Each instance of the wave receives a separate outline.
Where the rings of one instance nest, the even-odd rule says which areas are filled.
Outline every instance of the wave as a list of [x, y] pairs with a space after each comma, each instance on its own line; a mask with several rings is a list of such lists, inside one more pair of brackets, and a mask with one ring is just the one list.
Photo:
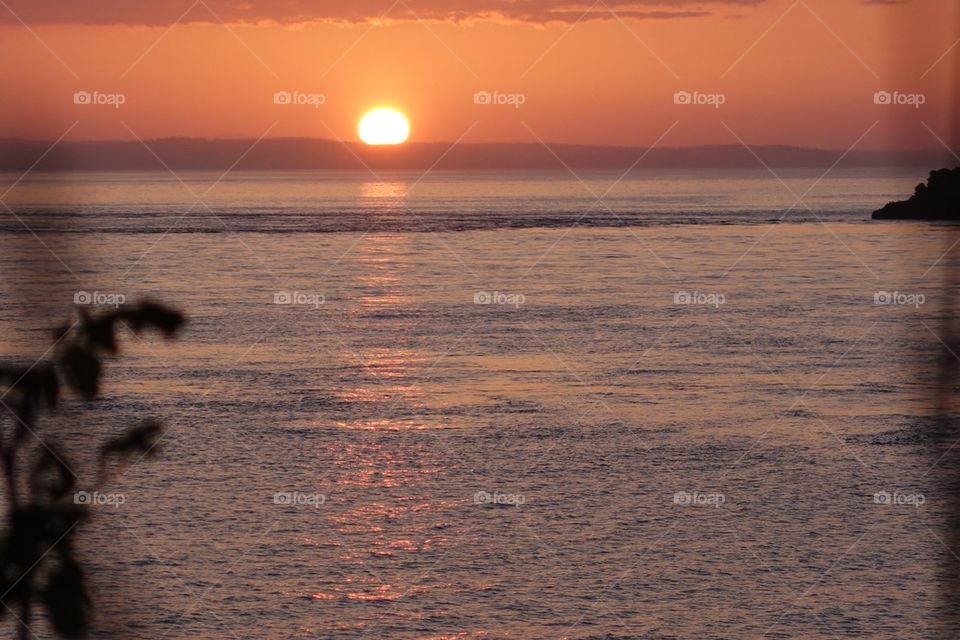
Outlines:
[[654, 227], [704, 225], [743, 225], [748, 226], [793, 223], [806, 224], [824, 222], [869, 223], [869, 212], [864, 210], [828, 210], [781, 213], [745, 210], [655, 211], [628, 210], [596, 212], [568, 209], [545, 211], [384, 210], [360, 208], [325, 211], [294, 211], [279, 209], [224, 210], [208, 212], [183, 212], [130, 209], [82, 209], [60, 210], [21, 210], [0, 220], [0, 233], [93, 233], [116, 234], [197, 233], [280, 233], [409, 232], [450, 232], [484, 230], [543, 228]]

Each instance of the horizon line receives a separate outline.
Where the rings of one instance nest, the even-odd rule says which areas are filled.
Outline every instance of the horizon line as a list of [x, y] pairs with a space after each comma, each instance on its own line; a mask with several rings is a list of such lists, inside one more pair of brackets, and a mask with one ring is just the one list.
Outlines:
[[[637, 144], [613, 144], [551, 141], [508, 141], [458, 142], [442, 140], [430, 141], [408, 141], [395, 145], [370, 145], [360, 140], [341, 140], [329, 138], [304, 136], [281, 136], [258, 138], [253, 136], [215, 137], [170, 135], [166, 136], [120, 139], [98, 138], [77, 140], [46, 138], [31, 138], [10, 136], [0, 137], [0, 143], [16, 142], [20, 143], [59, 144], [121, 144], [126, 143], [141, 144], [152, 141], [186, 141], [214, 143], [219, 142], [268, 142], [291, 141], [318, 142], [343, 145], [351, 145], [372, 149], [401, 149], [412, 146], [442, 145], [450, 147], [481, 146], [492, 146], [579, 147], [602, 149], [683, 150], [714, 148], [770, 149], [774, 148], [810, 151], [843, 152], [851, 150], [841, 148], [806, 146], [781, 142], [743, 144], [736, 142], [665, 146]], [[935, 146], [920, 147], [905, 147], [863, 148], [855, 151], [873, 153], [899, 153], [942, 152], [942, 148]]]

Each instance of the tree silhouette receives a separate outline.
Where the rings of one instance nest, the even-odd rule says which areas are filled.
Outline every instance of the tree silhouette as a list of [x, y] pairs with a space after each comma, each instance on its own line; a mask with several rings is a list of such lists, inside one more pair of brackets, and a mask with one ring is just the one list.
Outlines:
[[[124, 325], [137, 334], [152, 329], [167, 337], [173, 337], [185, 320], [179, 312], [149, 301], [96, 316], [82, 311], [75, 324], [57, 329], [51, 358], [26, 368], [0, 366], [0, 403], [9, 419], [0, 423], [0, 463], [6, 488], [7, 508], [0, 546], [0, 620], [19, 617], [19, 637], [29, 638], [33, 606], [41, 603], [58, 635], [69, 638], [85, 637], [88, 631], [92, 604], [86, 589], [84, 572], [75, 555], [77, 525], [89, 518], [89, 505], [79, 498], [67, 452], [59, 445], [39, 435], [38, 419], [43, 412], [54, 413], [66, 388], [88, 401], [99, 394], [104, 361], [119, 352], [115, 331]], [[158, 421], [148, 420], [103, 443], [97, 451], [97, 474], [94, 489], [102, 487], [108, 477], [137, 453], [142, 457], [155, 455], [162, 428]]]

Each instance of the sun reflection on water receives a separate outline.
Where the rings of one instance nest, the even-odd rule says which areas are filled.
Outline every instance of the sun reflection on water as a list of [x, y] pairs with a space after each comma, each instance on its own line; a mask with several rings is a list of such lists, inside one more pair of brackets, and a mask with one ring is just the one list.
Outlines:
[[369, 181], [361, 184], [360, 191], [360, 197], [376, 208], [398, 209], [406, 207], [404, 201], [408, 192], [409, 186], [406, 181]]
[[[359, 407], [370, 407], [369, 415], [338, 421], [338, 425], [346, 428], [385, 431], [423, 427], [405, 418], [393, 418], [396, 413], [409, 414], [423, 407], [425, 393], [420, 384], [421, 373], [429, 369], [430, 355], [397, 342], [395, 336], [408, 334], [408, 324], [414, 323], [414, 315], [407, 322], [403, 317], [413, 303], [406, 284], [410, 267], [410, 238], [393, 234], [377, 234], [362, 237], [353, 253], [357, 266], [355, 280], [360, 293], [347, 314], [372, 330], [388, 333], [381, 344], [374, 346], [343, 347], [341, 356], [346, 361], [362, 365], [353, 385], [341, 388], [337, 394], [341, 401]], [[398, 193], [402, 183], [365, 183], [371, 194], [383, 197]]]

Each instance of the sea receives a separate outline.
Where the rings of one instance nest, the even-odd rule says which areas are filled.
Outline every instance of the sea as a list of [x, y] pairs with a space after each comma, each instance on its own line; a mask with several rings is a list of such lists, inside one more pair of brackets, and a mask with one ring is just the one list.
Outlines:
[[[79, 490], [97, 491], [75, 541], [89, 580], [95, 638], [401, 640], [547, 639], [951, 638], [944, 593], [959, 562], [948, 518], [957, 451], [943, 431], [942, 366], [956, 356], [949, 328], [960, 234], [949, 224], [870, 220], [871, 211], [910, 194], [926, 170], [824, 169], [472, 173], [154, 172], [0, 174], [0, 359], [27, 365], [49, 356], [54, 326], [148, 298], [179, 308], [189, 320], [177, 340], [120, 330], [120, 351], [106, 365], [101, 398], [90, 402], [68, 396], [58, 411], [41, 419], [35, 439], [61, 443]], [[166, 425], [155, 456], [133, 460], [96, 488], [96, 451], [103, 441], [150, 416]], [[41, 616], [35, 637], [52, 637]]]

